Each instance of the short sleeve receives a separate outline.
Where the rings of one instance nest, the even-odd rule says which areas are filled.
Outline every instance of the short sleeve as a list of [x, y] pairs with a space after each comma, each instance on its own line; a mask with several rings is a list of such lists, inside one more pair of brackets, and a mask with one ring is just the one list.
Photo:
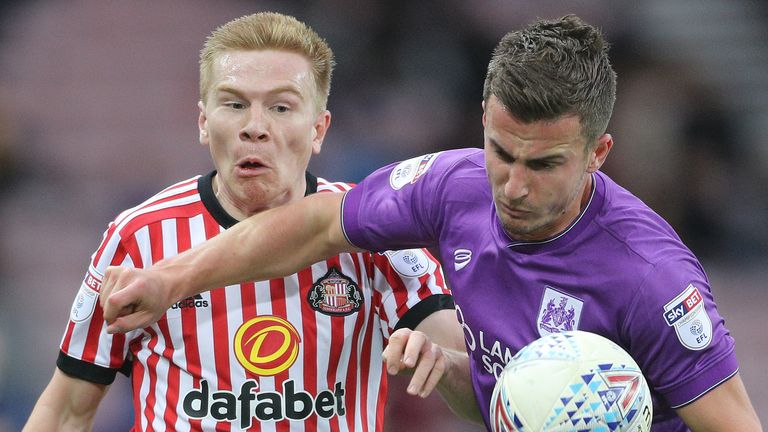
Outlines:
[[346, 193], [342, 207], [342, 224], [344, 232], [351, 244], [368, 250], [377, 251], [415, 247], [428, 247], [434, 245], [439, 231], [439, 223], [441, 219], [440, 190], [444, 171], [450, 158], [444, 152], [424, 155], [381, 168], [366, 178], [355, 188]]
[[425, 249], [408, 249], [371, 254], [374, 266], [373, 288], [380, 293], [381, 304], [377, 305], [379, 318], [382, 322], [381, 327], [386, 338], [395, 330], [402, 328], [415, 329], [426, 317], [440, 310], [454, 308], [453, 299], [446, 285], [444, 276], [438, 261]]
[[109, 265], [134, 266], [135, 258], [131, 259], [131, 248], [132, 237], [126, 240], [122, 239], [116, 232], [116, 228], [113, 223], [105, 234], [99, 247], [93, 255], [80, 287], [75, 296], [70, 312], [69, 321], [60, 345], [60, 353], [57, 363], [58, 368], [69, 375], [85, 380], [102, 384], [110, 384], [119, 370], [128, 375], [130, 368], [130, 361], [128, 357], [128, 343], [137, 332], [111, 335], [106, 332], [106, 324], [103, 317], [103, 311], [99, 303], [99, 298], [104, 272]]
[[629, 311], [623, 326], [626, 333], [630, 351], [654, 389], [662, 396], [671, 407], [677, 408], [690, 403], [731, 377], [738, 371], [734, 341], [717, 309], [708, 280], [698, 262], [692, 256], [658, 262], [648, 273], [640, 286], [640, 291]]

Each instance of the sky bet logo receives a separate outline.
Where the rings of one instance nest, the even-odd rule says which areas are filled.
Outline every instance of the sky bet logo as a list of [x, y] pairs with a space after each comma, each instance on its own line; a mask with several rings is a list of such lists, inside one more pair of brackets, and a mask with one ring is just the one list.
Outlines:
[[665, 318], [668, 325], [672, 326], [681, 319], [702, 302], [702, 298], [697, 288], [693, 288], [683, 299], [678, 302], [669, 304], [665, 306]]
[[207, 380], [200, 380], [201, 390], [194, 389], [185, 395], [183, 402], [183, 410], [190, 418], [201, 419], [209, 416], [218, 421], [234, 422], [239, 419], [239, 429], [244, 430], [250, 428], [255, 417], [258, 422], [287, 420], [300, 421], [305, 420], [314, 412], [322, 418], [328, 419], [336, 415], [345, 416], [344, 391], [340, 382], [336, 383], [333, 392], [329, 389], [322, 391], [315, 397], [303, 390], [296, 391], [294, 380], [285, 381], [282, 386], [282, 393], [272, 391], [254, 392], [260, 385], [254, 380], [247, 380], [241, 386], [238, 394], [228, 391], [219, 391], [211, 393]]

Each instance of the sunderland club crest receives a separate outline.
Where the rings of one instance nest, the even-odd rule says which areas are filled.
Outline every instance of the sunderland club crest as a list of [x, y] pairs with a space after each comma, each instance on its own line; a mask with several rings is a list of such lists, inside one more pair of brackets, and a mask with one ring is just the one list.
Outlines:
[[316, 281], [313, 286], [308, 295], [308, 301], [313, 309], [324, 314], [334, 316], [345, 316], [353, 313], [359, 311], [362, 303], [362, 294], [360, 290], [353, 280], [345, 275], [332, 266], [327, 273]]
[[549, 286], [546, 286], [538, 318], [538, 326], [539, 334], [543, 336], [564, 331], [577, 330], [584, 301], [561, 292]]

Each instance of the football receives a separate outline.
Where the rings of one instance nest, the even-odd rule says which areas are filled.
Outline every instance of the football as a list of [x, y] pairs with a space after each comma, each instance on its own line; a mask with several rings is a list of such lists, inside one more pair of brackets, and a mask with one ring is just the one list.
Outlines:
[[545, 336], [529, 344], [519, 351], [505, 367], [496, 383], [490, 406], [490, 419], [494, 432], [585, 431], [620, 431], [643, 432], [651, 431], [652, 405], [649, 387], [640, 369], [631, 356], [615, 343], [599, 335], [581, 331], [570, 331]]

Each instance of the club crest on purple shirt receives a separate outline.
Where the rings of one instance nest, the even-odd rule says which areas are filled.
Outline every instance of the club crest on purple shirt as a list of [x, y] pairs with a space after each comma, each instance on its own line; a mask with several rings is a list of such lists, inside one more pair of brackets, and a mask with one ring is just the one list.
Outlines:
[[583, 301], [577, 298], [564, 293], [550, 286], [546, 285], [537, 321], [537, 325], [540, 336], [567, 331], [577, 330], [583, 305]]

